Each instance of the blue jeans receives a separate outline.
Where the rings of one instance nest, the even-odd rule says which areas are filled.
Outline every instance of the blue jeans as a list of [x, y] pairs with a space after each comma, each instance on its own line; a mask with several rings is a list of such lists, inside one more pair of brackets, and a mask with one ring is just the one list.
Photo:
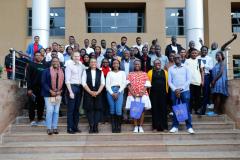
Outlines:
[[60, 102], [56, 103], [54, 103], [50, 102], [50, 97], [44, 97], [46, 108], [46, 123], [47, 129], [57, 129], [59, 114]]
[[111, 86], [111, 88], [114, 93], [118, 93], [118, 98], [117, 100], [113, 99], [112, 95], [108, 92], [107, 93], [107, 97], [110, 108], [110, 114], [112, 115], [117, 114], [115, 115], [121, 116], [122, 114], [123, 97], [123, 92], [119, 93], [118, 90], [119, 92], [120, 87], [113, 86], [112, 88]]
[[210, 80], [211, 82], [210, 77], [210, 75], [205, 75], [204, 77], [204, 81], [203, 94], [203, 98], [202, 105], [201, 114], [205, 114], [206, 110], [207, 103], [208, 104], [210, 104], [210, 97], [209, 99], [210, 93]]
[[[191, 125], [192, 120], [189, 108], [190, 96], [190, 91], [184, 91], [186, 92], [182, 92], [180, 96], [180, 99], [182, 103], [186, 103], [187, 105], [188, 115], [188, 119], [185, 121], [187, 129], [192, 128], [192, 123]], [[178, 128], [179, 124], [179, 123], [174, 112], [173, 113], [173, 122], [172, 127], [174, 127]], [[174, 91], [173, 91], [171, 96], [173, 104], [174, 105], [178, 104], [178, 98], [176, 96]]]
[[82, 86], [76, 85], [71, 85], [71, 89], [72, 89], [74, 95], [74, 99], [72, 99], [69, 97], [68, 96], [67, 115], [67, 130], [70, 131], [68, 130], [72, 130], [74, 131], [78, 129], [79, 117], [80, 116], [79, 111], [82, 95]]

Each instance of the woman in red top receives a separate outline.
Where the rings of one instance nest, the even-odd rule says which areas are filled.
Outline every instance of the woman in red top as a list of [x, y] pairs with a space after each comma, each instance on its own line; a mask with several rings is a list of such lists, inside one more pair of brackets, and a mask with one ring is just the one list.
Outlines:
[[[131, 102], [134, 101], [134, 100], [139, 102], [141, 100], [142, 103], [144, 103], [144, 106], [145, 110], [151, 109], [151, 104], [147, 90], [147, 88], [151, 87], [151, 84], [149, 79], [146, 73], [142, 71], [141, 70], [141, 61], [139, 60], [135, 60], [134, 63], [134, 72], [130, 72], [127, 78], [128, 89], [129, 91], [126, 104], [126, 109], [130, 109]], [[143, 112], [140, 119], [134, 119], [134, 127], [135, 125], [133, 132], [136, 133], [143, 133], [144, 131], [142, 127], [144, 120], [144, 112]]]

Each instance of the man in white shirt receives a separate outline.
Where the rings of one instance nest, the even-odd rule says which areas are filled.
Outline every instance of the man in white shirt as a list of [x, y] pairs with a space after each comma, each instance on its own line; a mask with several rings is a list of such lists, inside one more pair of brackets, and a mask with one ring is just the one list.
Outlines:
[[94, 52], [94, 49], [89, 47], [89, 41], [90, 40], [86, 39], [84, 41], [84, 46], [88, 55]]
[[104, 56], [106, 52], [106, 47], [107, 43], [106, 45], [106, 40], [102, 39], [104, 40], [101, 40], [101, 55], [103, 55]]
[[207, 105], [210, 104], [210, 81], [211, 83], [210, 76], [210, 71], [212, 70], [213, 66], [213, 61], [211, 57], [207, 55], [208, 53], [208, 47], [204, 46], [202, 46], [201, 49], [201, 54], [198, 58], [204, 65], [204, 81], [203, 92], [203, 96], [201, 112], [200, 114], [203, 115], [205, 115]]
[[[58, 45], [59, 47], [58, 43], [54, 42], [52, 44], [52, 51], [57, 51], [58, 53], [57, 52], [58, 56], [58, 57], [60, 61], [60, 62], [64, 63], [64, 58], [63, 54], [59, 52], [59, 50]], [[47, 54], [46, 57], [46, 62], [47, 62], [51, 61], [52, 58], [51, 53], [51, 52]]]
[[190, 54], [191, 58], [186, 60], [185, 65], [189, 70], [191, 74], [190, 94], [190, 108], [191, 106], [190, 112], [193, 108], [194, 109], [196, 114], [199, 114], [198, 110], [199, 110], [201, 105], [201, 101], [199, 97], [201, 96], [201, 90], [204, 85], [204, 65], [200, 60], [199, 62], [197, 58], [198, 54], [198, 50], [194, 49], [193, 48]]
[[136, 40], [136, 45], [131, 46], [133, 47], [136, 48], [134, 47], [138, 48], [139, 51], [141, 56], [142, 56], [142, 50], [143, 46], [141, 37], [137, 37]]
[[65, 73], [65, 81], [69, 94], [68, 102], [67, 119], [67, 132], [71, 134], [73, 134], [77, 132], [82, 132], [78, 129], [79, 117], [79, 109], [81, 101], [82, 95], [82, 77], [84, 69], [84, 67], [80, 61], [80, 53], [78, 52], [74, 52], [73, 55], [73, 61], [66, 66]]

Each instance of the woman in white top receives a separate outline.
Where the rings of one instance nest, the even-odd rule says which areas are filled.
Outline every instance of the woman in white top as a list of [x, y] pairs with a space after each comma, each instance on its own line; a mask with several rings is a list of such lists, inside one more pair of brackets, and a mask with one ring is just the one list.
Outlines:
[[110, 71], [107, 75], [106, 80], [107, 98], [109, 103], [110, 109], [111, 118], [112, 126], [112, 133], [120, 133], [121, 131], [121, 124], [122, 112], [123, 98], [123, 94], [126, 84], [126, 75], [124, 71], [120, 71], [120, 61], [118, 60], [113, 60], [112, 65], [112, 71]]
[[89, 133], [98, 133], [98, 124], [100, 120], [102, 108], [102, 98], [101, 94], [105, 84], [105, 79], [103, 73], [97, 67], [97, 63], [96, 59], [91, 59], [89, 68], [87, 69], [83, 72], [82, 83], [83, 87], [85, 91], [84, 94], [84, 98], [83, 107], [87, 116], [89, 124]]

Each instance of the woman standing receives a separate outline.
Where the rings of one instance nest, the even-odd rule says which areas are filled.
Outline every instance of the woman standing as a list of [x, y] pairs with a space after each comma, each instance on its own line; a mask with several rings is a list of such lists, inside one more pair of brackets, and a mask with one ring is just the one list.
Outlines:
[[[128, 95], [126, 105], [126, 109], [130, 109], [131, 103], [132, 101], [136, 101], [144, 103], [144, 109], [146, 110], [151, 109], [151, 103], [148, 95], [147, 88], [151, 87], [151, 85], [148, 77], [146, 73], [142, 71], [141, 70], [141, 61], [139, 60], [135, 60], [134, 63], [134, 72], [130, 72], [127, 78], [127, 84], [129, 92]], [[135, 125], [133, 132], [136, 133], [143, 133], [144, 131], [142, 127], [142, 126], [144, 122], [144, 110], [140, 118], [141, 119], [134, 119], [134, 127]]]
[[148, 76], [151, 82], [152, 87], [151, 88], [150, 93], [150, 97], [152, 105], [152, 128], [154, 132], [168, 130], [167, 115], [167, 100], [168, 86], [167, 81], [168, 83], [168, 74], [166, 70], [161, 69], [161, 61], [157, 59], [157, 60], [154, 61], [154, 68], [148, 72]]
[[223, 114], [223, 105], [225, 100], [228, 95], [227, 70], [226, 66], [224, 63], [224, 55], [222, 51], [218, 51], [216, 55], [217, 64], [213, 67], [212, 72], [212, 80], [211, 84], [213, 97], [214, 105], [214, 109], [217, 114]]
[[85, 90], [84, 95], [84, 99], [83, 106], [88, 119], [89, 125], [89, 133], [98, 133], [98, 124], [100, 120], [102, 108], [102, 98], [101, 94], [105, 84], [105, 81], [103, 73], [97, 67], [97, 63], [96, 59], [91, 59], [89, 68], [84, 71], [82, 79], [82, 83], [83, 87]]
[[57, 134], [59, 133], [57, 127], [58, 123], [59, 111], [61, 100], [62, 87], [63, 85], [64, 79], [64, 75], [63, 71], [60, 66], [60, 62], [58, 58], [57, 57], [53, 57], [55, 58], [52, 58], [52, 64], [50, 68], [46, 69], [43, 73], [41, 82], [42, 88], [42, 96], [44, 96], [45, 103], [46, 109], [46, 119], [47, 133], [48, 135]]
[[[101, 120], [101, 122], [103, 122], [104, 123], [108, 121], [110, 116], [109, 113], [109, 104], [106, 102], [108, 101], [107, 98], [107, 92], [105, 87], [102, 92], [103, 109]], [[109, 67], [109, 62], [107, 58], [104, 58], [102, 61], [100, 67], [101, 65], [100, 71], [101, 69], [103, 73], [105, 78], [105, 80], [108, 74], [111, 70], [110, 65]]]
[[110, 107], [111, 120], [112, 126], [112, 133], [120, 133], [121, 131], [121, 124], [122, 112], [123, 98], [123, 94], [126, 84], [126, 75], [124, 71], [120, 71], [120, 61], [117, 60], [113, 60], [112, 65], [112, 71], [108, 73], [106, 80], [106, 82], [107, 96]]
[[88, 69], [89, 68], [90, 58], [88, 54], [85, 54], [83, 57], [83, 64], [85, 67], [85, 69]]

